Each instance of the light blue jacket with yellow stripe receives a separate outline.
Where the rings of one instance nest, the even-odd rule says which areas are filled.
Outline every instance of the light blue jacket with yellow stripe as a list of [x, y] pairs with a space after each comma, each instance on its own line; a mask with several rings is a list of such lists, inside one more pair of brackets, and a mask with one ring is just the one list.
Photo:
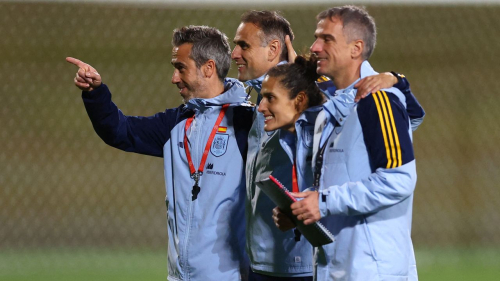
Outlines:
[[[313, 158], [313, 171], [319, 163], [318, 151], [324, 147], [319, 186], [319, 205], [322, 218], [321, 221], [335, 236], [337, 240], [332, 243], [315, 249], [315, 280], [388, 280], [392, 281], [417, 280], [416, 266], [411, 238], [413, 194], [416, 182], [416, 172], [412, 141], [412, 130], [408, 114], [405, 95], [396, 88], [385, 89], [369, 96], [356, 104], [353, 101], [356, 91], [353, 86], [357, 81], [348, 87], [331, 93], [326, 92], [329, 99], [323, 106], [324, 110], [318, 115], [314, 129]], [[366, 60], [361, 66], [361, 79], [376, 73]]]

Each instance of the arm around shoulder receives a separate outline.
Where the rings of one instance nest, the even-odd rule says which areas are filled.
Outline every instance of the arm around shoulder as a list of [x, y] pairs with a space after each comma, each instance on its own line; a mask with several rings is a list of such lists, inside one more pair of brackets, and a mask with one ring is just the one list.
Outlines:
[[397, 78], [398, 82], [393, 86], [399, 90], [405, 95], [406, 101], [407, 112], [410, 118], [411, 126], [414, 132], [422, 122], [425, 116], [425, 112], [423, 108], [418, 101], [412, 92], [410, 86], [410, 84], [405, 75], [397, 73], [392, 71], [391, 73]]
[[396, 204], [411, 196], [414, 190], [416, 182], [416, 172], [413, 148], [411, 140], [408, 116], [404, 106], [394, 94], [380, 91], [359, 102], [357, 111], [363, 134], [363, 138], [367, 151], [371, 169], [371, 174], [359, 181], [348, 182], [341, 185], [331, 186], [320, 191], [320, 211], [322, 216], [336, 214], [355, 215], [373, 213]]

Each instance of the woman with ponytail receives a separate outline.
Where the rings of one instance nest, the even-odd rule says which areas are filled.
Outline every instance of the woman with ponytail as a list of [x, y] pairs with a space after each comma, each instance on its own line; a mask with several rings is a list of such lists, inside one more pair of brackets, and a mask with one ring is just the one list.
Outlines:
[[[263, 178], [270, 174], [289, 175], [289, 178], [278, 178], [290, 191], [300, 192], [312, 185], [312, 167], [311, 162], [314, 124], [317, 114], [321, 111], [324, 100], [324, 96], [318, 85], [326, 80], [316, 73], [317, 63], [315, 57], [307, 58], [303, 56], [298, 56], [294, 63], [278, 65], [270, 70], [264, 80], [261, 92], [262, 98], [258, 108], [265, 118], [264, 131], [275, 134], [262, 146], [257, 159], [257, 175], [256, 179]], [[280, 223], [276, 223], [277, 227], [283, 231], [291, 230], [294, 226], [293, 222], [285, 217], [286, 215], [280, 212], [279, 208], [274, 208], [273, 217], [276, 222], [280, 218]], [[290, 243], [297, 243], [303, 239], [297, 231], [288, 231], [285, 239], [290, 239]], [[307, 241], [304, 245], [302, 260], [312, 259], [312, 247]], [[287, 165], [288, 161], [283, 161], [287, 156], [294, 166]], [[283, 150], [273, 149], [278, 145], [283, 146]], [[279, 151], [284, 150], [287, 155], [280, 155]]]
[[263, 98], [257, 110], [265, 115], [265, 131], [273, 131], [279, 129], [286, 130], [292, 133], [295, 131], [295, 123], [303, 112], [308, 108], [321, 105], [324, 100], [323, 95], [315, 82], [321, 77], [316, 72], [317, 65], [314, 57], [307, 59], [302, 56], [298, 56], [293, 64], [284, 64], [276, 66], [269, 71], [263, 82], [261, 93]]
[[[333, 94], [335, 90], [329, 87], [331, 81], [325, 82], [326, 78], [317, 74], [317, 62], [314, 56], [309, 58], [298, 56], [294, 63], [277, 65], [270, 70], [263, 81], [261, 92], [262, 99], [257, 110], [265, 116], [264, 130], [271, 136], [262, 145], [256, 160], [255, 171], [255, 179], [257, 183], [273, 175], [291, 191], [295, 193], [302, 192], [314, 185], [313, 178], [312, 162], [314, 129], [316, 118], [322, 110], [325, 97], [320, 88], [332, 93], [329, 98], [335, 100], [333, 109], [342, 112], [342, 107], [337, 108], [337, 104], [346, 103], [345, 107], [355, 102]], [[287, 231], [295, 227], [294, 222], [277, 207], [273, 211], [272, 218], [277, 227], [283, 231], [283, 240], [285, 245], [296, 246], [295, 249], [300, 248], [300, 253], [294, 253], [294, 260], [282, 260], [287, 265], [295, 265], [299, 263], [306, 265], [312, 264], [313, 252], [311, 244], [301, 237], [298, 231]], [[258, 237], [262, 243], [275, 243], [268, 237]], [[409, 84], [404, 80], [403, 86], [402, 92], [409, 92]], [[260, 200], [271, 200], [266, 197], [260, 197]], [[279, 145], [284, 149], [276, 149]], [[300, 247], [294, 243], [301, 243]], [[271, 256], [275, 253], [267, 253]]]

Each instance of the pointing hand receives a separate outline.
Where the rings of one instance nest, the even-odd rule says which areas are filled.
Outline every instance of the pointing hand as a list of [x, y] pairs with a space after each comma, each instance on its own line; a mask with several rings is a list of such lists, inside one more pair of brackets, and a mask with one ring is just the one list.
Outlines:
[[79, 68], [74, 79], [75, 86], [79, 88], [80, 90], [85, 91], [91, 91], [99, 87], [102, 83], [101, 77], [97, 71], [92, 66], [81, 61], [75, 58], [70, 57], [66, 57], [66, 61], [79, 67]]

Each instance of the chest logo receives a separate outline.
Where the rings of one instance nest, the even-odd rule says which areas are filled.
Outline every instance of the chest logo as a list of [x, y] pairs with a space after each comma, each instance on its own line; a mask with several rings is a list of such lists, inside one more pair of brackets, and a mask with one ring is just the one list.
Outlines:
[[214, 138], [210, 151], [213, 156], [219, 157], [225, 154], [226, 153], [228, 144], [229, 136], [228, 134], [221, 134], [217, 133]]

